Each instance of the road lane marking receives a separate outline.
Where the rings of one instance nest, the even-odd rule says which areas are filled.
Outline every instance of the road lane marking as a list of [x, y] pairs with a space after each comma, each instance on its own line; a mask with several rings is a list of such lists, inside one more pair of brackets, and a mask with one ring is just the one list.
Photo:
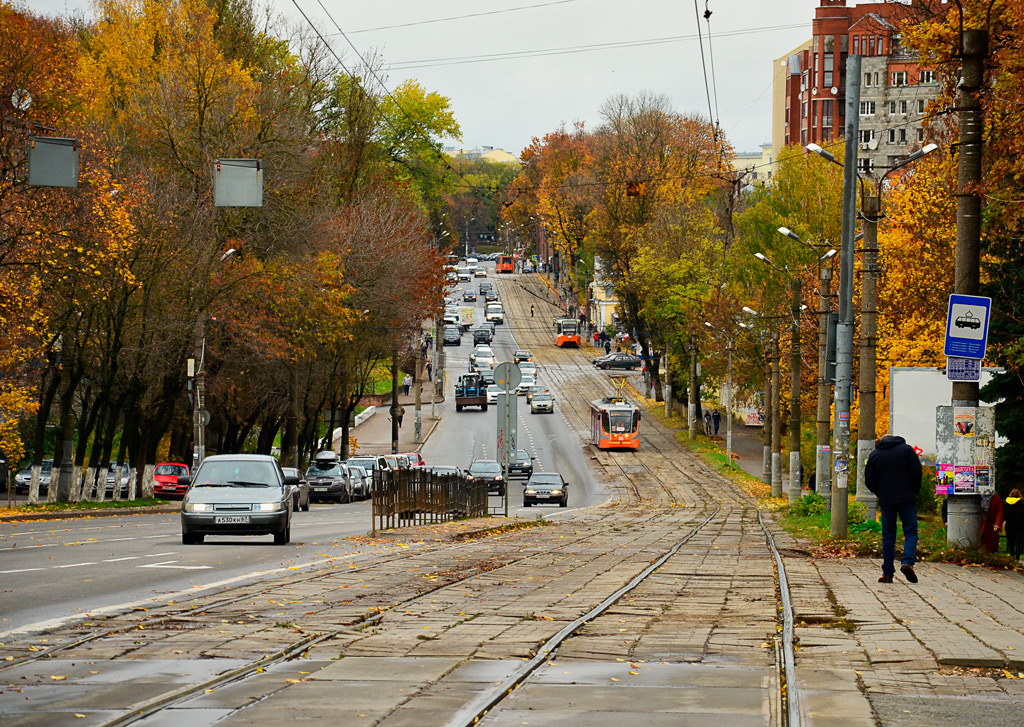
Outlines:
[[114, 562], [118, 562], [139, 559], [142, 557], [140, 556], [126, 556], [128, 557], [113, 558], [102, 561], [108, 563]]
[[28, 572], [39, 571], [43, 570], [43, 568], [23, 568], [25, 569], [2, 570], [0, 574], [12, 574]]
[[155, 563], [136, 566], [139, 568], [155, 568], [178, 569], [189, 570], [212, 569], [212, 566], [205, 565], [193, 566], [177, 564], [177, 561], [164, 561], [159, 563]]
[[84, 562], [82, 563], [71, 564], [63, 565], [57, 565], [51, 567], [57, 569], [72, 568], [93, 565], [98, 564], [95, 562]]

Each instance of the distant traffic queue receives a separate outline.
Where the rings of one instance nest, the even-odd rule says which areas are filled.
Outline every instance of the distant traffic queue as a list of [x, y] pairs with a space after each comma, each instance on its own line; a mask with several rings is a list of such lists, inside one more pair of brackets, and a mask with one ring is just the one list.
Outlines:
[[596, 444], [599, 449], [639, 449], [639, 425], [641, 417], [639, 407], [622, 398], [614, 396], [607, 396], [590, 402], [592, 443]]
[[556, 346], [563, 347], [581, 347], [582, 343], [582, 339], [579, 330], [579, 322], [574, 318], [556, 318], [554, 321], [554, 341]]

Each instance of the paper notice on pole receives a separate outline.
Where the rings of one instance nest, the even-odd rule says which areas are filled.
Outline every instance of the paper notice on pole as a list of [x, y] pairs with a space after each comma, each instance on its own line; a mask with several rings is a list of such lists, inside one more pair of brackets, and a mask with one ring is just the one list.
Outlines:
[[975, 494], [977, 490], [975, 466], [971, 465], [956, 465], [954, 469], [953, 490], [954, 494]]
[[976, 423], [977, 411], [975, 407], [953, 407], [954, 435], [962, 437], [974, 437], [976, 430]]
[[954, 468], [952, 464], [936, 464], [936, 478], [935, 491], [936, 495], [946, 495], [953, 494]]

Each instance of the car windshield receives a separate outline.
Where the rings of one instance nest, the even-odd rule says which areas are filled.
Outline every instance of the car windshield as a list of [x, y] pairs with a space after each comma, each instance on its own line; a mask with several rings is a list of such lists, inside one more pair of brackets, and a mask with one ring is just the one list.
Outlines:
[[533, 399], [534, 402], [538, 402], [551, 401], [553, 397], [548, 393], [543, 393], [537, 392], [539, 393], [534, 394]]
[[358, 464], [358, 466], [362, 467], [368, 471], [373, 471], [376, 467], [376, 460], [369, 459], [365, 460], [354, 460], [349, 460], [348, 464]]
[[495, 461], [479, 461], [471, 464], [470, 468], [470, 472], [474, 474], [496, 474], [501, 472], [501, 467], [499, 463]]
[[530, 456], [528, 451], [524, 450], [516, 450], [516, 457], [517, 461], [530, 461]]
[[552, 485], [559, 486], [562, 484], [560, 476], [556, 473], [546, 474], [542, 473], [540, 474], [536, 474], [531, 477], [528, 483], [530, 486], [541, 485]]
[[489, 385], [487, 388], [488, 393], [500, 393], [502, 390], [499, 386], [495, 385]]
[[271, 487], [279, 484], [274, 465], [268, 461], [227, 459], [223, 460], [213, 460], [207, 459], [202, 463], [193, 486], [218, 485], [237, 483], [256, 484]]
[[324, 462], [313, 462], [307, 470], [306, 477], [344, 476], [344, 472], [339, 462], [326, 461]]
[[188, 475], [187, 469], [184, 465], [162, 464], [155, 467], [154, 475], [185, 476]]

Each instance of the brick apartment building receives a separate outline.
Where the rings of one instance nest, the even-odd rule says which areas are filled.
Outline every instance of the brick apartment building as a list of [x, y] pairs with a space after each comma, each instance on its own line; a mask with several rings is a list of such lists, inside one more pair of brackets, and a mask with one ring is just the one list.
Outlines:
[[[820, 0], [812, 25], [812, 38], [808, 47], [797, 50], [784, 59], [782, 72], [775, 77], [785, 86], [775, 97], [783, 100], [785, 111], [780, 135], [786, 145], [816, 143], [827, 148], [843, 140], [845, 120], [846, 59], [850, 53], [862, 55], [862, 67], [858, 164], [865, 173], [882, 172], [924, 144], [923, 119], [938, 90], [934, 72], [919, 65], [917, 56], [900, 45], [899, 22], [908, 5], [895, 2], [871, 2], [848, 6], [846, 0]], [[947, 0], [934, 0], [937, 6], [945, 5]]]

